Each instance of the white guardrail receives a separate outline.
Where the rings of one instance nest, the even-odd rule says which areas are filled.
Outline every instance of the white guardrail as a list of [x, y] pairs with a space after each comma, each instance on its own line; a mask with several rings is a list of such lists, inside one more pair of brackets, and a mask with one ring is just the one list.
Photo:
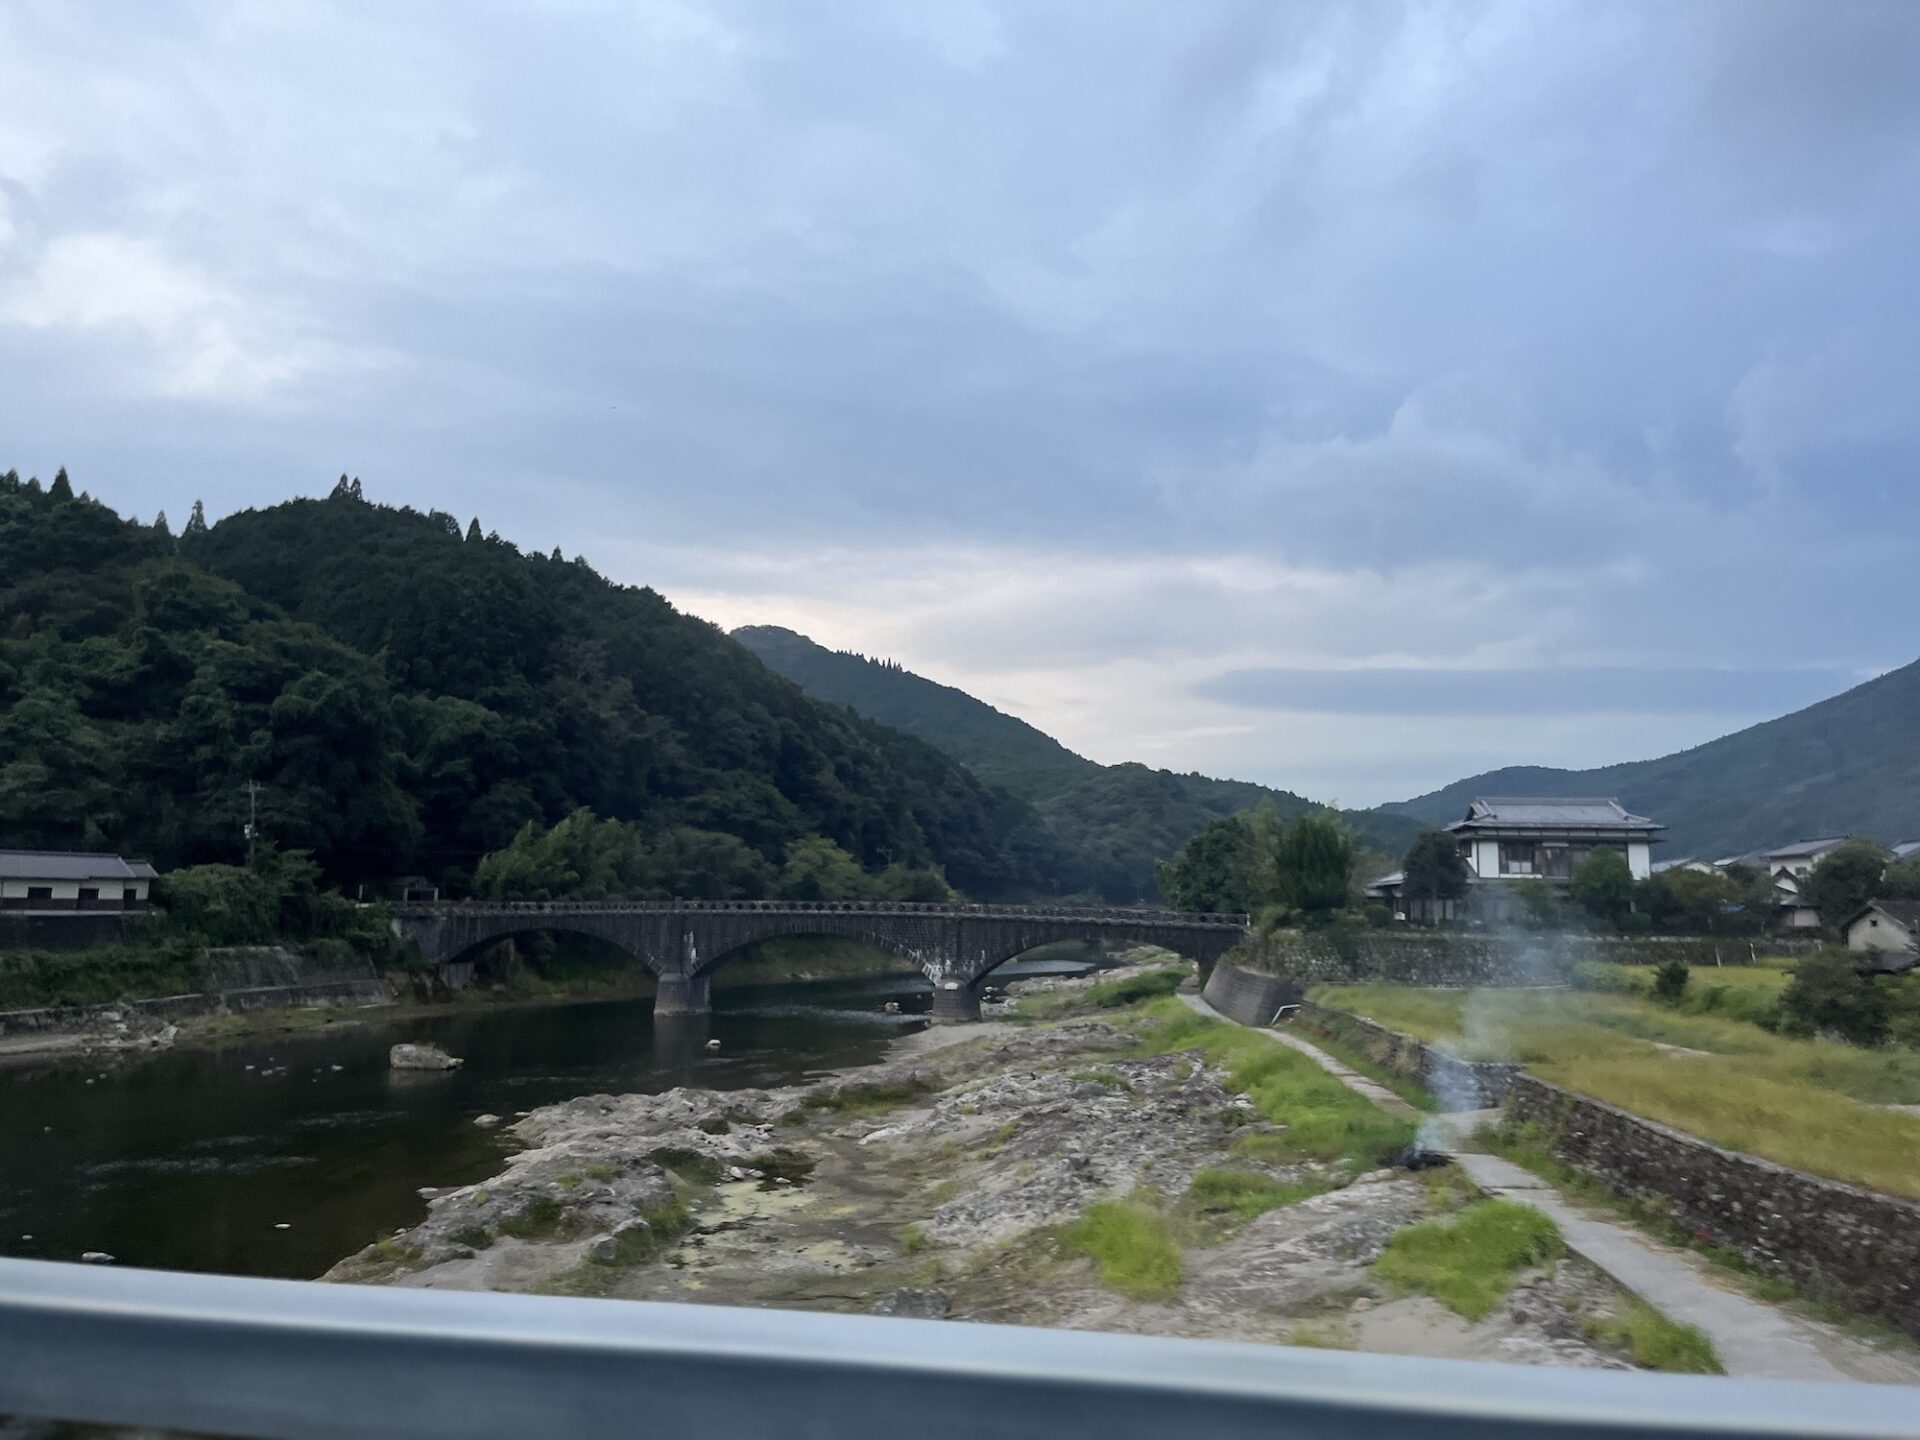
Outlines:
[[1534, 1436], [1911, 1436], [1920, 1431], [1920, 1388], [1740, 1380], [1500, 1365], [986, 1325], [732, 1308], [329, 1285], [0, 1260], [0, 1414], [278, 1440], [354, 1436], [463, 1440], [639, 1436], [733, 1440], [764, 1436], [833, 1440], [1292, 1440], [1301, 1437], [1419, 1436], [1423, 1440]]

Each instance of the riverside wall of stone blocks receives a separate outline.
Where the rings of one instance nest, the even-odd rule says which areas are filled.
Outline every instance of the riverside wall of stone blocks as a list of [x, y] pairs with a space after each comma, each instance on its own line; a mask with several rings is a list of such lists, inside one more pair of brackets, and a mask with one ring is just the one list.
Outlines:
[[1920, 1338], [1920, 1204], [1795, 1170], [1757, 1157], [1734, 1152], [1523, 1073], [1513, 1078], [1506, 1100], [1508, 1126], [1522, 1126], [1561, 1163], [1597, 1179], [1619, 1197], [1659, 1206], [1696, 1239], [1734, 1250], [1761, 1271], [1787, 1278], [1803, 1292], [1877, 1317]]
[[[1676, 958], [1695, 968], [1749, 963], [1753, 953], [1747, 941], [1700, 938], [1638, 938], [1519, 932], [1492, 934], [1402, 927], [1390, 930], [1297, 930], [1247, 940], [1233, 958], [1247, 969], [1298, 979], [1306, 984], [1380, 982], [1439, 987], [1513, 987], [1566, 985], [1578, 963], [1657, 964]], [[1763, 953], [1778, 953], [1775, 945]]]
[[1352, 1047], [1392, 1073], [1421, 1086], [1435, 1096], [1444, 1112], [1482, 1109], [1502, 1103], [1521, 1067], [1513, 1062], [1467, 1060], [1359, 1016], [1306, 1002], [1301, 1005], [1293, 1023], [1313, 1035]]

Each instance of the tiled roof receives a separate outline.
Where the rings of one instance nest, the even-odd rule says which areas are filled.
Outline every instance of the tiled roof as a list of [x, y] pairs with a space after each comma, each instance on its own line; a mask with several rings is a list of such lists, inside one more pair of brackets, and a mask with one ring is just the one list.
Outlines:
[[92, 853], [17, 850], [0, 850], [0, 878], [19, 880], [89, 881], [96, 880], [132, 880], [157, 878], [151, 865], [143, 861], [130, 862], [117, 855]]
[[1920, 930], [1920, 901], [1900, 900], [1876, 900], [1871, 902], [1852, 918], [1856, 920], [1870, 911], [1877, 911], [1910, 930]]
[[1801, 858], [1817, 855], [1843, 844], [1847, 837], [1841, 836], [1796, 841], [1790, 844], [1761, 852], [1763, 858], [1767, 860]]
[[1474, 799], [1464, 820], [1448, 828], [1515, 826], [1559, 827], [1577, 829], [1661, 829], [1651, 818], [1629, 814], [1614, 798], [1490, 797]]

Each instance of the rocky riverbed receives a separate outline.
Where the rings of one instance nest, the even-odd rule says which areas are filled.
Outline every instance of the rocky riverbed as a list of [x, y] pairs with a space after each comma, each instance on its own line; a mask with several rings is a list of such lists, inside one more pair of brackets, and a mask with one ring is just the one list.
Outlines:
[[[1350, 1163], [1263, 1164], [1247, 1137], [1286, 1129], [1263, 1120], [1198, 1053], [1146, 1055], [1124, 1011], [1095, 1012], [1083, 1003], [1092, 981], [1041, 981], [1025, 988], [1014, 1009], [1046, 1007], [1046, 1020], [926, 1031], [901, 1040], [884, 1064], [785, 1089], [587, 1096], [530, 1112], [506, 1128], [521, 1147], [503, 1172], [482, 1183], [430, 1195], [428, 1219], [339, 1263], [328, 1280], [439, 1288], [512, 1290], [894, 1314], [1588, 1366], [1626, 1367], [1622, 1354], [1589, 1337], [1589, 1320], [1616, 1312], [1622, 1299], [1608, 1281], [1574, 1259], [1530, 1271], [1490, 1315], [1472, 1324], [1428, 1298], [1395, 1293], [1370, 1268], [1397, 1229], [1462, 1202], [1465, 1184], [1449, 1171], [1366, 1170]], [[1113, 1290], [1072, 1242], [1071, 1227], [1096, 1202], [1148, 1192], [1181, 1217], [1181, 1277], [1174, 1293], [1143, 1300]], [[1309, 1196], [1244, 1221], [1181, 1203], [1198, 1171], [1226, 1163]]]

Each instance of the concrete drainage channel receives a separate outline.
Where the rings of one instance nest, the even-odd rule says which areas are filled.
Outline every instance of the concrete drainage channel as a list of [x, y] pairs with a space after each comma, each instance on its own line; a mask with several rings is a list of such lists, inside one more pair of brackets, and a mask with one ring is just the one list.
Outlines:
[[[1674, 1320], [1696, 1326], [1711, 1339], [1728, 1376], [1841, 1381], [1849, 1378], [1828, 1360], [1793, 1318], [1765, 1305], [1711, 1285], [1685, 1257], [1659, 1250], [1627, 1229], [1584, 1215], [1553, 1187], [1509, 1161], [1465, 1148], [1471, 1134], [1501, 1113], [1492, 1108], [1430, 1116], [1298, 1035], [1262, 1026], [1253, 1026], [1313, 1060], [1348, 1087], [1388, 1111], [1423, 1121], [1422, 1146], [1451, 1158], [1489, 1196], [1529, 1205], [1545, 1214], [1557, 1224], [1570, 1250]], [[1182, 992], [1180, 998], [1199, 1014], [1236, 1024], [1196, 994]]]

